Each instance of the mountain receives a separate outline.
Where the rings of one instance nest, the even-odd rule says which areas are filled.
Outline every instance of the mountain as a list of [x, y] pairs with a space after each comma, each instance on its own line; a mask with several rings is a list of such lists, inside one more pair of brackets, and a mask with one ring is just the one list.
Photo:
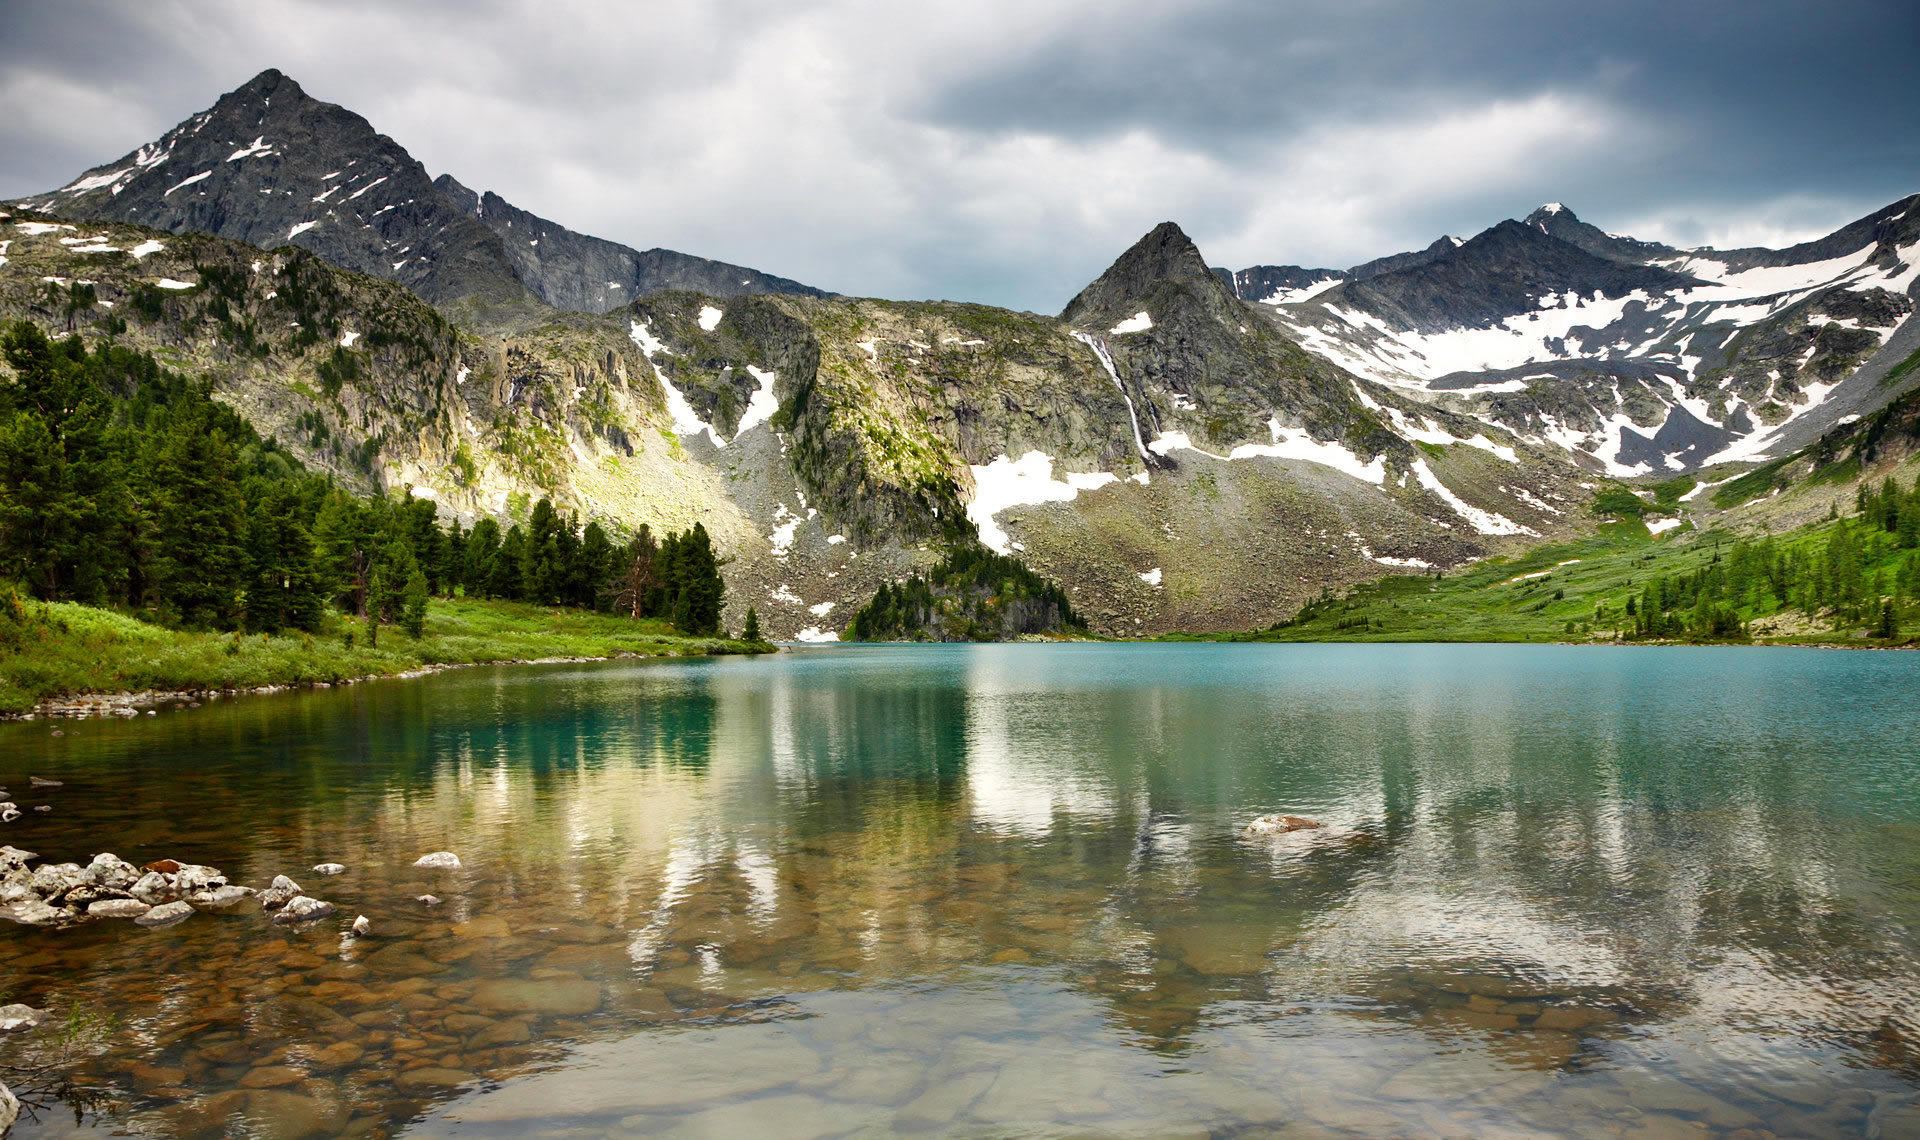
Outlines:
[[555, 308], [601, 313], [622, 306], [637, 297], [664, 290], [691, 290], [723, 297], [769, 292], [824, 297], [822, 290], [755, 270], [660, 248], [643, 251], [574, 231], [514, 206], [492, 192], [477, 193], [445, 174], [435, 180], [435, 187], [463, 211], [489, 228], [500, 238], [520, 280]]
[[436, 304], [474, 296], [495, 302], [527, 297], [500, 239], [439, 194], [422, 164], [356, 113], [312, 98], [292, 79], [271, 68], [132, 154], [86, 172], [63, 188], [22, 201], [27, 208], [67, 218], [131, 223], [176, 233], [209, 232], [265, 248], [293, 244], [310, 250], [333, 264], [397, 282]]
[[[1912, 320], [1920, 285], [1920, 196], [1905, 198], [1815, 241], [1780, 250], [1683, 250], [1602, 231], [1555, 202], [1457, 244], [1445, 238], [1417, 256], [1357, 267], [1335, 285], [1322, 278], [1307, 292], [1280, 292], [1259, 298], [1289, 336], [1317, 355], [1407, 395], [1500, 425], [1527, 440], [1564, 449], [1576, 462], [1615, 476], [1685, 471], [1788, 454], [1847, 417], [1870, 414], [1899, 392], [1881, 382], [1920, 346], [1920, 324]], [[1226, 275], [1235, 282], [1259, 280], [1258, 268]]]
[[695, 288], [719, 296], [756, 292], [819, 293], [805, 284], [658, 248], [644, 252], [574, 232], [514, 207], [492, 194], [480, 196], [444, 174], [437, 182], [404, 148], [346, 108], [314, 99], [289, 77], [270, 68], [162, 136], [114, 162], [93, 168], [60, 189], [21, 200], [20, 207], [71, 219], [126, 222], [177, 233], [208, 232], [265, 248], [296, 244], [339, 266], [400, 283], [435, 304], [540, 307], [535, 299], [558, 308], [602, 312], [661, 288]]

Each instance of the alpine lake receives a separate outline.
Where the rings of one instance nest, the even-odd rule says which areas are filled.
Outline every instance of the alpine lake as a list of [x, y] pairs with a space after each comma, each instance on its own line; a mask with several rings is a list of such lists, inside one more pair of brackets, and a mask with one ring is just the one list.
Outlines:
[[[58, 929], [0, 923], [0, 999], [52, 1010], [48, 1024], [0, 1040], [0, 1075], [30, 1104], [12, 1136], [927, 1137], [1916, 1137], [1920, 1121], [1920, 654], [1805, 650], [1378, 645], [1116, 645], [795, 647], [768, 658], [494, 668], [161, 710], [155, 717], [0, 724], [0, 782], [27, 810], [0, 841], [83, 866], [95, 853], [209, 865], [254, 888], [284, 873], [339, 911], [306, 926], [276, 926], [255, 902], [154, 929], [103, 919]], [[1285, 834], [1247, 834], [1251, 819], [1281, 811], [1325, 824]], [[439, 849], [459, 855], [459, 870], [413, 866]]]

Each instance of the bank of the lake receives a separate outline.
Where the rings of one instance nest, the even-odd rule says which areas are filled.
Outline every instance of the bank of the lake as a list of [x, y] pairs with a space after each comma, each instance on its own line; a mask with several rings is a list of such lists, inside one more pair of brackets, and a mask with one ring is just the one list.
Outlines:
[[497, 601], [455, 599], [435, 601], [429, 609], [424, 636], [415, 640], [395, 627], [383, 627], [375, 644], [367, 644], [365, 625], [337, 620], [325, 632], [254, 635], [169, 629], [114, 611], [68, 603], [30, 604], [15, 623], [14, 644], [0, 655], [0, 716], [25, 716], [41, 709], [143, 705], [185, 694], [311, 686], [412, 674], [455, 666], [567, 659], [730, 655], [772, 652], [774, 646], [731, 639], [683, 637], [664, 621]]

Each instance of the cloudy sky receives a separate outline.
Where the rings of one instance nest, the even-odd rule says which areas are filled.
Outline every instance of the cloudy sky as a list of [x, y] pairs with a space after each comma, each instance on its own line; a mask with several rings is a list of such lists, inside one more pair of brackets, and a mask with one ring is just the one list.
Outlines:
[[1583, 4], [1478, 0], [1195, 0], [1186, 4], [1127, 0], [699, 0], [679, 3], [566, 0], [140, 0], [0, 0], [0, 198], [50, 189], [155, 137], [268, 66], [283, 69], [316, 97], [355, 109], [426, 164], [573, 228], [641, 247], [663, 246], [749, 265], [847, 294], [968, 299], [1051, 313], [1157, 221], [1178, 220], [1215, 264], [1345, 265], [1478, 229], [1556, 199], [1604, 229], [1688, 245], [1787, 244], [1828, 230], [1920, 188], [1920, 7], [1910, 1], [1622, 0]]

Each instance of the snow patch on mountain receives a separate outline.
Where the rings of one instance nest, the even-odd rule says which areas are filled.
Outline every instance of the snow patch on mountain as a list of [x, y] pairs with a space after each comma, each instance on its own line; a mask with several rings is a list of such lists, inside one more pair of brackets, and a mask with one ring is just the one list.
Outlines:
[[1080, 492], [1119, 482], [1119, 477], [1109, 472], [1065, 473], [1064, 479], [1053, 478], [1054, 459], [1043, 452], [1033, 449], [1016, 461], [1003, 454], [986, 465], [969, 465], [975, 484], [975, 492], [967, 507], [967, 516], [975, 524], [983, 544], [1003, 555], [1021, 548], [994, 519], [997, 514], [1012, 507], [1073, 500]]
[[701, 307], [698, 316], [698, 325], [703, 331], [712, 332], [724, 316], [723, 310], [710, 305]]
[[1422, 486], [1440, 498], [1458, 515], [1483, 535], [1523, 535], [1539, 537], [1539, 532], [1514, 522], [1496, 513], [1475, 507], [1461, 499], [1436, 476], [1422, 459], [1416, 459], [1412, 467], [1415, 477]]
[[208, 170], [188, 177], [170, 187], [164, 192], [163, 197], [168, 196], [179, 190], [205, 180], [211, 176], [212, 171]]
[[774, 385], [778, 374], [748, 364], [745, 369], [759, 383], [756, 391], [751, 395], [748, 405], [735, 430], [734, 439], [738, 439], [750, 429], [768, 421], [778, 409], [780, 403], [774, 393]]
[[1111, 335], [1123, 335], [1147, 331], [1154, 327], [1150, 314], [1145, 311], [1140, 311], [1133, 316], [1114, 325], [1110, 331]]
[[268, 156], [272, 154], [272, 145], [265, 142], [264, 136], [258, 136], [249, 146], [235, 151], [227, 157], [226, 162], [238, 161], [246, 158], [260, 156]]
[[[630, 321], [630, 338], [647, 358], [663, 391], [675, 434], [682, 436], [694, 436], [705, 432], [716, 447], [725, 447], [725, 442], [711, 424], [702, 419], [680, 391], [671, 383], [658, 363], [653, 359], [656, 354], [673, 355], [672, 351], [651, 333], [648, 322]], [[787, 540], [791, 543], [791, 531]]]

